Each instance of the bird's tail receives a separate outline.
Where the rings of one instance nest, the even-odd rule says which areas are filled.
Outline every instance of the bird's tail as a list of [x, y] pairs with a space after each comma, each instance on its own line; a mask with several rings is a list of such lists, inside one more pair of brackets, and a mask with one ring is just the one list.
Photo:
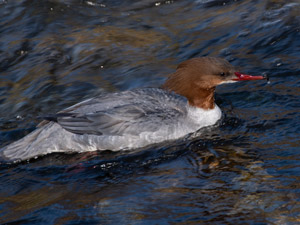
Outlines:
[[26, 136], [19, 140], [8, 145], [1, 149], [0, 150], [0, 160], [3, 161], [15, 162], [28, 159], [34, 157], [38, 155], [43, 155], [48, 153], [45, 149], [41, 148], [43, 145], [44, 140], [48, 138], [52, 131], [51, 126], [52, 128], [54, 124], [53, 122], [49, 122], [44, 126], [38, 128]]

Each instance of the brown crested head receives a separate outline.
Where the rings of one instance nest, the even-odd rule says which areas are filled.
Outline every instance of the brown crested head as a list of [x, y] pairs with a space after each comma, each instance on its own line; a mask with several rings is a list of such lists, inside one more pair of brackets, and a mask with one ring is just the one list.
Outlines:
[[190, 105], [201, 108], [206, 109], [213, 109], [215, 105], [214, 100], [214, 93], [216, 86], [225, 83], [231, 83], [237, 81], [243, 80], [266, 79], [261, 76], [252, 76], [239, 73], [229, 62], [225, 60], [220, 58], [210, 57], [202, 57], [200, 58], [196, 58], [190, 59], [181, 63], [177, 68], [176, 72], [170, 74], [167, 80], [162, 86], [162, 88], [169, 90], [186, 97], [188, 100]]

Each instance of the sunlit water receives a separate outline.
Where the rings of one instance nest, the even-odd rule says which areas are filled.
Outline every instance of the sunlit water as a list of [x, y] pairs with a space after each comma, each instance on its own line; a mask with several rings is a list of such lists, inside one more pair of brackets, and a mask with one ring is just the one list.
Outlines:
[[224, 118], [218, 125], [201, 131], [187, 138], [153, 146], [133, 152], [119, 153], [103, 152], [67, 155], [55, 154], [16, 164], [0, 164], [0, 223], [9, 224], [247, 224], [300, 224], [300, 2], [275, 0], [253, 1], [232, 0], [158, 1], [82, 1], [68, 0], [34, 1], [0, 0], [0, 147], [19, 139], [34, 129], [40, 121], [39, 117], [56, 112], [81, 100], [103, 93], [145, 86], [159, 86], [179, 62], [196, 56], [219, 56], [225, 58], [245, 72], [253, 74], [270, 74], [271, 84], [261, 81], [247, 82], [218, 87], [216, 96], [217, 102], [224, 112]]

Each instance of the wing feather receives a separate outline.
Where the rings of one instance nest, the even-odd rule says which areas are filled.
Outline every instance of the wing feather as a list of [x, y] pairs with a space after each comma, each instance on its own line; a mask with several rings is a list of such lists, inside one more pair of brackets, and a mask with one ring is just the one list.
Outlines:
[[187, 102], [185, 98], [161, 89], [153, 88], [148, 88], [146, 89], [139, 89], [110, 94], [90, 99], [72, 106], [57, 114], [57, 122], [65, 129], [73, 133], [80, 134], [109, 135], [122, 135], [127, 134], [134, 135], [138, 135], [142, 132], [147, 131], [156, 131], [160, 126], [168, 124], [180, 119], [186, 115], [186, 108]]

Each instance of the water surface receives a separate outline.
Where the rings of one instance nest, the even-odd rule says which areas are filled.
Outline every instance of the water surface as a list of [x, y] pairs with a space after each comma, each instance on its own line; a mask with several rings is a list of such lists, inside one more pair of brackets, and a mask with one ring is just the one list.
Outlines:
[[300, 29], [300, 2], [275, 0], [252, 1], [248, 0], [142, 1], [51, 0], [45, 1], [0, 0], [0, 147], [19, 139], [34, 129], [40, 121], [39, 117], [56, 112], [77, 102], [101, 93], [124, 90], [146, 86], [159, 86], [180, 62], [193, 57], [206, 56], [216, 56], [225, 58], [245, 72], [253, 74], [270, 74], [271, 84], [262, 81], [246, 82], [217, 87], [216, 99], [224, 114], [223, 120], [216, 126], [204, 129], [188, 138], [160, 144], [128, 153], [99, 152], [82, 154], [53, 154], [17, 164], [0, 164], [0, 223], [7, 224], [259, 224], [300, 224]]

